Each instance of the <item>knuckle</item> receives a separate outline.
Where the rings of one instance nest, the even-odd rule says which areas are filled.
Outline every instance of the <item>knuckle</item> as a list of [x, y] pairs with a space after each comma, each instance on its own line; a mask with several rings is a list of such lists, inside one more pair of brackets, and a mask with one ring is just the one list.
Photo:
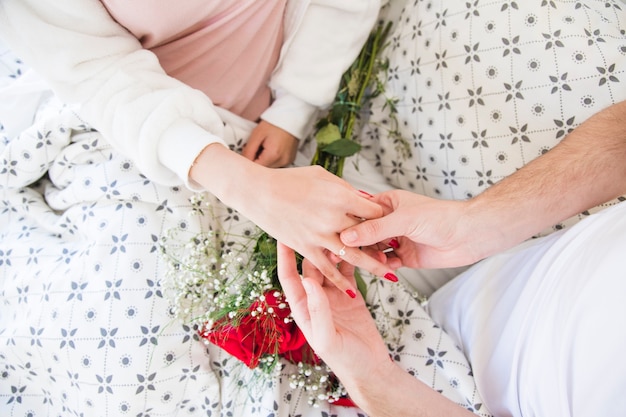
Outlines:
[[360, 252], [357, 248], [357, 250], [346, 250], [346, 251], [345, 255], [341, 257], [344, 261], [354, 265], [361, 263], [362, 257]]
[[381, 230], [381, 226], [379, 221], [375, 220], [369, 220], [360, 224], [359, 227], [361, 227], [364, 235], [373, 236], [377, 236], [378, 234]]
[[332, 280], [333, 278], [333, 273], [335, 268], [325, 263], [325, 264], [318, 268], [323, 275], [328, 278]]

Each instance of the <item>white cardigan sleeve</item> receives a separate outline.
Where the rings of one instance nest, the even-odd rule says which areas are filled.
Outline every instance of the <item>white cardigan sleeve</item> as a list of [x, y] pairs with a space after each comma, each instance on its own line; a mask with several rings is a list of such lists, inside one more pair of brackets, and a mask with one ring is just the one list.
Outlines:
[[54, 91], [67, 103], [80, 103], [80, 114], [90, 124], [104, 135], [116, 149], [134, 160], [141, 172], [156, 182], [168, 185], [188, 183], [188, 171], [200, 151], [210, 143], [221, 142], [223, 124], [212, 103], [206, 95], [165, 74], [155, 55], [142, 47], [138, 40], [112, 19], [99, 0], [1, 0], [0, 5], [0, 36], [19, 57], [49, 82]]
[[[133, 159], [142, 173], [152, 180], [166, 185], [189, 184], [188, 171], [201, 150], [211, 143], [222, 142], [223, 122], [211, 101], [206, 95], [167, 75], [154, 54], [143, 48], [136, 38], [112, 19], [99, 0], [1, 0], [0, 5], [0, 35], [15, 53], [49, 82], [54, 91], [66, 102], [79, 103], [81, 116], [102, 134], [118, 151]], [[317, 108], [326, 106], [332, 102], [341, 75], [354, 59], [370, 31], [379, 11], [379, 0], [313, 0], [293, 2], [300, 10], [285, 29], [289, 33], [271, 82], [277, 100], [261, 117], [301, 138], [304, 137]]]
[[308, 133], [307, 129], [318, 108], [324, 108], [331, 104], [338, 88], [341, 76], [353, 62], [371, 31], [379, 14], [381, 4], [380, 0], [324, 0], [296, 1], [292, 0], [288, 7], [285, 26], [286, 38], [279, 63], [273, 74], [270, 84], [274, 92], [275, 100], [270, 108], [263, 113], [261, 118], [288, 131], [297, 137], [302, 138]]

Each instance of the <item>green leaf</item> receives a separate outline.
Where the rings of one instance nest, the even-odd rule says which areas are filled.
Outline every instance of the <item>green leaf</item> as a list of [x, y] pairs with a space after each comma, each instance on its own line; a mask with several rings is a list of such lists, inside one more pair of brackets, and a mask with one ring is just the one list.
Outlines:
[[266, 241], [262, 242], [259, 242], [259, 252], [265, 256], [273, 256], [276, 250], [275, 249], [275, 242]]
[[276, 241], [271, 237], [264, 232], [258, 239], [256, 246], [255, 251], [257, 255], [257, 260], [264, 264], [261, 266], [267, 266], [266, 262], [271, 260], [276, 259]]
[[334, 104], [328, 116], [328, 118], [336, 124], [340, 124], [343, 120], [345, 123], [350, 116], [351, 118], [351, 113], [354, 113], [357, 107], [354, 103], [342, 101], [343, 102], [338, 102]]
[[317, 142], [319, 146], [322, 146], [330, 144], [340, 139], [341, 139], [341, 134], [338, 126], [334, 124], [330, 123], [323, 127], [316, 133], [315, 137]]
[[361, 149], [361, 145], [351, 140], [345, 138], [341, 138], [321, 148], [321, 151], [333, 155], [341, 157], [348, 157], [357, 153]]
[[366, 299], [367, 293], [367, 285], [363, 279], [358, 269], [354, 269], [354, 276], [357, 286], [358, 291], [360, 292], [364, 299]]

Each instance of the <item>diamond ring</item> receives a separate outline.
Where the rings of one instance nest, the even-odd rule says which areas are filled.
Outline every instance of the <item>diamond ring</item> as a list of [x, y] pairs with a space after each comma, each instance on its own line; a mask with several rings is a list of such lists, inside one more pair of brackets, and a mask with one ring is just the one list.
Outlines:
[[346, 246], [345, 245], [339, 250], [338, 255], [339, 256], [341, 257], [345, 256], [346, 252], [345, 250]]

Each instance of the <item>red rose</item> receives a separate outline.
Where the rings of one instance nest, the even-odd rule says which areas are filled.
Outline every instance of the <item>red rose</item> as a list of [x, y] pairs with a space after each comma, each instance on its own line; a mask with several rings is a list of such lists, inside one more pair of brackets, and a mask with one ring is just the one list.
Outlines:
[[[263, 356], [278, 354], [293, 363], [322, 364], [321, 360], [314, 352], [306, 340], [302, 332], [290, 317], [291, 312], [282, 294], [276, 290], [269, 290], [262, 298], [255, 301], [242, 316], [235, 319], [225, 318], [219, 321], [210, 329], [203, 329], [200, 333], [201, 337], [220, 347], [234, 356], [251, 368], [255, 368]], [[336, 406], [356, 407], [349, 397], [342, 397], [332, 402]]]
[[[201, 331], [200, 336], [222, 348], [243, 362], [250, 368], [255, 368], [258, 364], [261, 357], [268, 354], [277, 354], [284, 355], [288, 358], [298, 358], [303, 359], [313, 354], [302, 332], [292, 320], [288, 319], [290, 310], [281, 293], [275, 290], [270, 290], [264, 294], [264, 299], [255, 301], [249, 308], [247, 313], [235, 323], [226, 319], [216, 322], [212, 329]], [[304, 348], [304, 353], [300, 351]]]
[[306, 340], [304, 345], [299, 348], [283, 353], [283, 357], [291, 362], [296, 364], [300, 362], [307, 364], [312, 364], [319, 365], [323, 362], [321, 360], [315, 353]]
[[337, 406], [352, 407], [357, 407], [357, 405], [348, 397], [342, 397], [332, 402], [332, 404]]

